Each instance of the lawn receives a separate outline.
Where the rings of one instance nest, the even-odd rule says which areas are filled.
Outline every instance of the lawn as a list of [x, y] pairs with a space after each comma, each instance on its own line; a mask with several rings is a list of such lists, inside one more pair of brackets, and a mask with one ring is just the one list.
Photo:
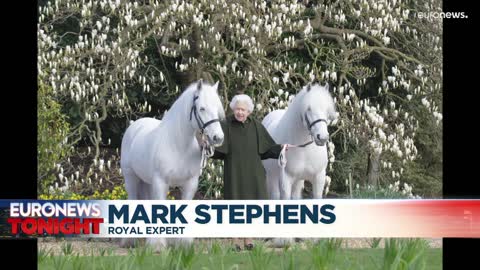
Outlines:
[[141, 247], [130, 250], [128, 255], [122, 256], [113, 255], [112, 250], [102, 250], [98, 256], [98, 250], [90, 256], [82, 256], [77, 254], [66, 245], [61, 254], [54, 255], [47, 250], [39, 250], [38, 263], [38, 269], [138, 269], [273, 269], [389, 269], [442, 269], [442, 248], [430, 248], [420, 239], [393, 239], [386, 248], [341, 248], [336, 240], [324, 240], [304, 246], [294, 245], [287, 249], [271, 249], [259, 243], [252, 251], [235, 252], [227, 245], [217, 243], [189, 248], [182, 248], [168, 249], [160, 253], [155, 253], [149, 248]]

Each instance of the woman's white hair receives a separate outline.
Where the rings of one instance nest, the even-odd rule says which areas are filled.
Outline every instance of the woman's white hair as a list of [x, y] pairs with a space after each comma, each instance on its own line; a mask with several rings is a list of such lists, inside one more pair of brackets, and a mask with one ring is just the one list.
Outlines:
[[232, 99], [230, 103], [230, 107], [233, 111], [237, 105], [238, 102], [243, 103], [247, 105], [247, 108], [250, 113], [253, 112], [254, 108], [254, 105], [252, 100], [248, 95], [242, 94], [238, 94], [240, 95], [235, 95]]

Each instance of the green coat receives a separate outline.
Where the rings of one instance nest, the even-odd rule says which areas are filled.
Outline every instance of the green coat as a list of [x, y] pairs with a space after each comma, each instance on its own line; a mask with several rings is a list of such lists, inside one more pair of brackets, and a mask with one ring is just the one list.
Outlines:
[[240, 200], [245, 199], [268, 199], [266, 187], [266, 174], [261, 160], [271, 158], [277, 159], [281, 151], [281, 145], [276, 144], [264, 126], [257, 120], [249, 116], [244, 123], [237, 121], [233, 115], [229, 115], [221, 124], [224, 134], [224, 141], [222, 145], [215, 149], [215, 153], [212, 158], [224, 160], [224, 199]]

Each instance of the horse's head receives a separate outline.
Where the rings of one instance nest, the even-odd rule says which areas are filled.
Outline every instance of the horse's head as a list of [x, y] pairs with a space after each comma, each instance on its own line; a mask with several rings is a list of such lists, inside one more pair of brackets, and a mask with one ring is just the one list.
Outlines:
[[219, 146], [222, 145], [224, 139], [224, 135], [219, 121], [225, 117], [223, 106], [218, 95], [218, 82], [213, 85], [211, 85], [200, 80], [196, 84], [194, 92], [194, 98], [191, 113], [191, 123], [195, 129], [200, 129], [207, 138], [209, 145]]
[[321, 146], [325, 145], [329, 138], [328, 126], [333, 120], [337, 118], [334, 101], [328, 90], [328, 83], [324, 86], [317, 84], [308, 84], [304, 89], [305, 92], [303, 100], [303, 109], [301, 112], [302, 121], [306, 129], [308, 129], [312, 137], [317, 145]]

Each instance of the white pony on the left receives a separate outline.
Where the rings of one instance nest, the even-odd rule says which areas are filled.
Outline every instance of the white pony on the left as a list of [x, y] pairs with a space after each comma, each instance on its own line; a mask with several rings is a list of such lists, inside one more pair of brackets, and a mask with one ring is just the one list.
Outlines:
[[[225, 117], [224, 109], [218, 94], [218, 83], [211, 85], [200, 80], [191, 84], [174, 103], [161, 121], [153, 118], [141, 118], [132, 123], [127, 129], [122, 140], [121, 151], [121, 167], [129, 200], [165, 200], [170, 187], [175, 186], [182, 188], [182, 199], [193, 199], [198, 186], [198, 179], [201, 173], [202, 149], [195, 134], [203, 134], [204, 143], [209, 146], [219, 146], [223, 143], [224, 135], [219, 121]], [[158, 251], [165, 247], [167, 243], [165, 238], [148, 238], [146, 243]], [[126, 238], [121, 240], [121, 246], [126, 247], [133, 246], [134, 242], [132, 238]], [[193, 239], [182, 239], [190, 244]]]

